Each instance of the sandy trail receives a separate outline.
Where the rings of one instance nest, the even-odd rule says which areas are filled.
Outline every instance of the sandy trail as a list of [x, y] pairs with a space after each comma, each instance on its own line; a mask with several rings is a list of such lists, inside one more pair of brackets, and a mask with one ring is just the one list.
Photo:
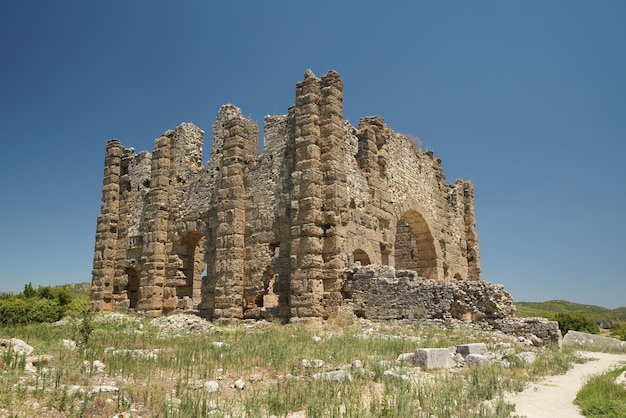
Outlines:
[[522, 392], [508, 394], [505, 399], [516, 406], [513, 415], [524, 416], [528, 418], [569, 418], [584, 417], [577, 406], [573, 404], [576, 394], [589, 376], [602, 373], [618, 366], [626, 361], [626, 354], [612, 354], [593, 352], [582, 352], [585, 357], [594, 359], [584, 364], [577, 364], [564, 375], [547, 377], [543, 380], [530, 386]]

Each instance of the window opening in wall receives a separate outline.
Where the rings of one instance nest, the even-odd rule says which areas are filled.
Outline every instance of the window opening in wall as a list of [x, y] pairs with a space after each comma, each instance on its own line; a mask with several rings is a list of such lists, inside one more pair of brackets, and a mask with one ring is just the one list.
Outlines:
[[194, 306], [197, 306], [201, 301], [201, 293], [202, 277], [208, 274], [208, 267], [205, 261], [205, 238], [199, 231], [192, 231], [187, 234], [181, 243], [178, 254], [182, 262], [182, 267], [180, 271], [184, 277], [184, 281], [175, 290], [180, 302], [183, 298], [187, 297], [192, 300]]
[[128, 279], [127, 287], [126, 288], [129, 301], [129, 307], [132, 309], [136, 309], [138, 304], [139, 296], [139, 277], [137, 271], [133, 268], [127, 268], [126, 272]]

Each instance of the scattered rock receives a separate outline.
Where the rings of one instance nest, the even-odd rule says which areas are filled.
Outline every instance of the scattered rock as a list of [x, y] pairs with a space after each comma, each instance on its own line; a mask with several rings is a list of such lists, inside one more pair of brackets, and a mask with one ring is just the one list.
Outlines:
[[214, 342], [212, 342], [211, 345], [217, 348], [226, 348], [230, 347], [230, 344], [226, 343], [227, 342], [216, 341]]
[[35, 355], [29, 356], [26, 358], [26, 362], [31, 364], [36, 367], [41, 366], [47, 365], [52, 361], [53, 357], [51, 355], [47, 355], [43, 354], [45, 355]]
[[129, 355], [133, 357], [139, 358], [150, 359], [156, 359], [161, 350], [159, 349], [115, 349], [111, 347], [105, 348], [105, 353], [112, 355]]
[[150, 322], [150, 324], [164, 331], [191, 332], [202, 332], [206, 333], [215, 332], [219, 332], [218, 328], [210, 322], [204, 319], [194, 315], [182, 314], [174, 314], [174, 315], [154, 317]]
[[245, 386], [245, 381], [242, 379], [237, 379], [234, 383], [234, 388], [238, 389], [239, 390], [243, 390]]
[[206, 381], [204, 385], [205, 390], [209, 393], [214, 393], [218, 391], [219, 389], [219, 383], [216, 381]]
[[342, 370], [336, 370], [334, 371], [329, 371], [327, 372], [314, 374], [312, 377], [315, 379], [335, 382], [352, 381], [352, 376], [348, 371]]
[[494, 345], [496, 350], [504, 351], [508, 350], [512, 348], [512, 346], [510, 343], [506, 342], [499, 342]]
[[324, 366], [324, 361], [320, 359], [306, 360], [308, 359], [303, 359], [302, 358], [301, 363], [304, 368], [320, 368]]
[[540, 347], [544, 345], [544, 343], [543, 339], [542, 339], [537, 336], [533, 334], [531, 334], [529, 338], [533, 346]]
[[383, 373], [383, 377], [394, 381], [409, 381], [410, 379], [409, 377], [395, 372], [392, 370], [385, 370]]
[[10, 339], [0, 339], [0, 346], [6, 348], [11, 348], [14, 353], [19, 356], [24, 355], [29, 356], [35, 349], [22, 340], [15, 338]]
[[469, 354], [465, 357], [465, 361], [467, 365], [471, 367], [480, 366], [487, 364], [490, 362], [490, 358], [488, 355], [484, 354]]
[[77, 345], [75, 341], [66, 339], [63, 339], [62, 342], [64, 347], [65, 347], [71, 350], [75, 350], [77, 347]]
[[115, 386], [109, 385], [98, 385], [100, 386], [95, 386], [93, 387], [91, 392], [92, 394], [105, 393], [115, 393], [119, 392], [119, 388]]
[[351, 365], [353, 369], [354, 368], [357, 369], [361, 369], [363, 368], [363, 364], [362, 361], [357, 359], [358, 360], [354, 360]]
[[84, 360], [83, 363], [84, 367], [97, 373], [103, 373], [106, 369], [106, 365], [102, 362], [98, 360], [93, 360], [95, 361], [91, 362]]
[[415, 354], [416, 353], [413, 352], [409, 353], [404, 353], [399, 355], [396, 360], [396, 363], [401, 364], [407, 363], [412, 364], [414, 364], [414, 358]]
[[533, 364], [536, 360], [536, 354], [533, 352], [524, 352], [517, 354], [517, 358], [519, 358], [524, 364], [528, 365]]

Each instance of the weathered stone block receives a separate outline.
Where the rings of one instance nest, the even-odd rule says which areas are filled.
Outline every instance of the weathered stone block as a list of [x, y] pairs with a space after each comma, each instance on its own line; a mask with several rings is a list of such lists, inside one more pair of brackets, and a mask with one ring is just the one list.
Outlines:
[[489, 354], [488, 353], [487, 347], [485, 343], [473, 343], [469, 344], [464, 344], [456, 346], [456, 352], [460, 354], [465, 357], [471, 354], [485, 355]]
[[490, 363], [490, 357], [486, 354], [469, 354], [465, 357], [465, 361], [467, 365], [471, 367], [480, 366]]
[[415, 365], [425, 369], [448, 369], [454, 367], [455, 364], [452, 358], [450, 351], [446, 348], [419, 348], [415, 350], [413, 360]]

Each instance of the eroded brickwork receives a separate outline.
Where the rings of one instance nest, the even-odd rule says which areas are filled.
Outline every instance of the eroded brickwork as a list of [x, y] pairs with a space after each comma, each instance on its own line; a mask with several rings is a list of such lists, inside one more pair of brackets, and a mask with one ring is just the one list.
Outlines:
[[449, 279], [480, 281], [480, 272], [472, 184], [462, 179], [447, 185], [440, 161], [432, 152], [420, 152], [409, 139], [387, 127], [381, 117], [364, 117], [356, 128], [343, 118], [343, 81], [334, 70], [319, 78], [307, 69], [304, 80], [296, 84], [295, 102], [286, 115], [265, 117], [263, 129], [263, 153], [259, 154], [259, 127], [232, 105], [225, 105], [219, 111], [213, 129], [213, 144], [209, 161], [202, 166], [203, 131], [188, 122], [156, 139], [152, 154], [123, 147], [117, 139], [109, 141], [106, 148], [102, 209], [97, 226], [92, 287], [92, 310], [103, 311], [126, 309], [151, 310], [196, 310], [209, 319], [254, 318], [330, 317], [344, 302], [344, 285], [354, 262], [415, 270], [419, 276], [443, 283]]

